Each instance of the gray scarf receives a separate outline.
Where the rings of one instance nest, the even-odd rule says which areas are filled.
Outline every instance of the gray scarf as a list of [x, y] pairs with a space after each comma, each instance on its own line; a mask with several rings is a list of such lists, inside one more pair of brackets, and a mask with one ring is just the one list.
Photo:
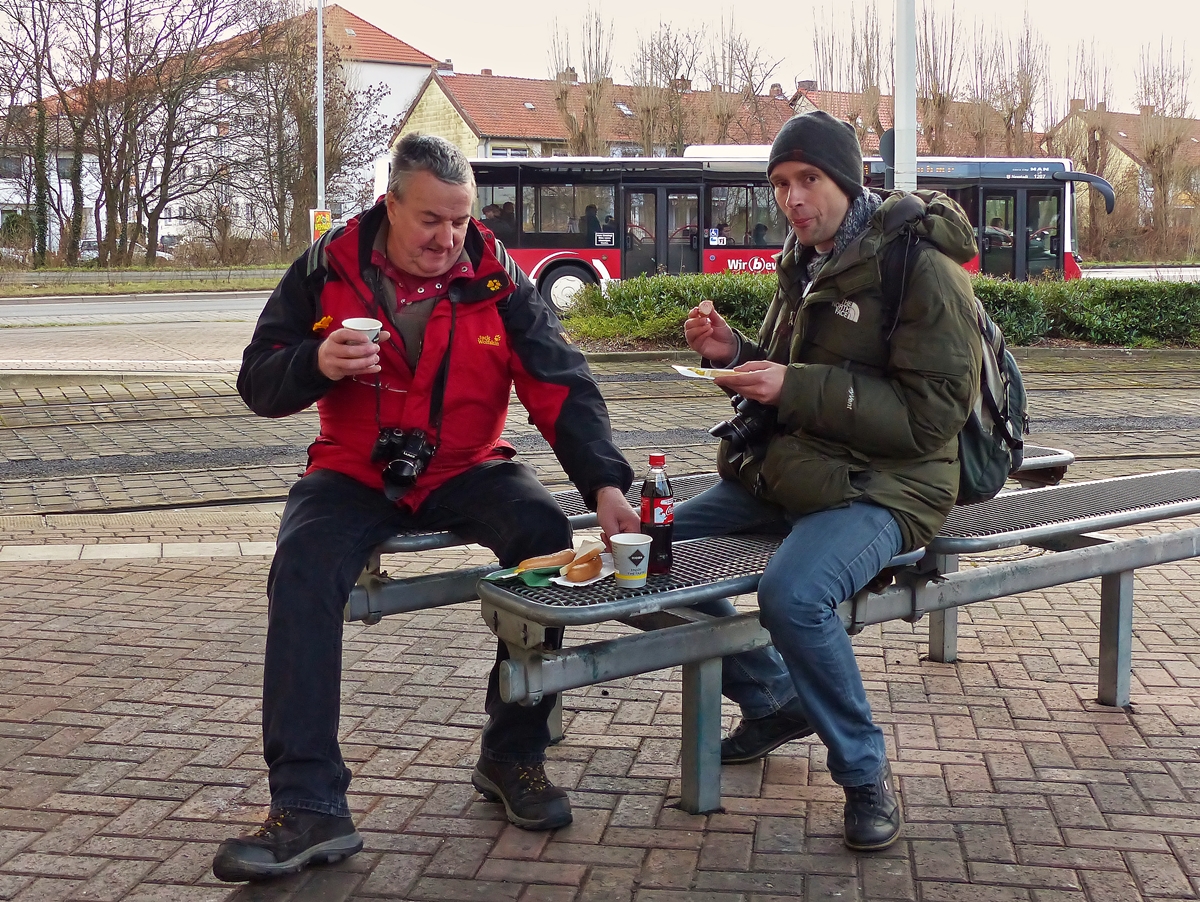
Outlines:
[[815, 254], [806, 264], [808, 280], [814, 279], [821, 268], [829, 259], [838, 257], [851, 242], [865, 230], [871, 218], [883, 202], [883, 198], [865, 189], [850, 205], [846, 215], [834, 238], [834, 245], [827, 254]]

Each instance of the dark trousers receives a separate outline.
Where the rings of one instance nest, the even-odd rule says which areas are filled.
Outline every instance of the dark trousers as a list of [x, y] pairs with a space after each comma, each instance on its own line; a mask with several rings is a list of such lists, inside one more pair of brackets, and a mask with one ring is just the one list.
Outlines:
[[[264, 757], [268, 766], [273, 810], [295, 808], [348, 817], [346, 794], [351, 775], [343, 760], [337, 739], [340, 710], [341, 649], [344, 605], [374, 546], [404, 529], [451, 530], [464, 540], [491, 548], [504, 568], [530, 556], [558, 551], [571, 545], [571, 529], [560, 508], [529, 467], [514, 461], [490, 461], [438, 487], [414, 515], [399, 508], [378, 492], [332, 470], [307, 474], [292, 488], [281, 521], [277, 546], [268, 581], [269, 610], [263, 686]], [[482, 754], [489, 759], [516, 762], [541, 762], [550, 739], [547, 718], [557, 698], [548, 695], [539, 705], [526, 707], [501, 702], [498, 691], [499, 662], [508, 657], [505, 645], [499, 641], [496, 660], [489, 677], [485, 706], [489, 718], [482, 736]]]

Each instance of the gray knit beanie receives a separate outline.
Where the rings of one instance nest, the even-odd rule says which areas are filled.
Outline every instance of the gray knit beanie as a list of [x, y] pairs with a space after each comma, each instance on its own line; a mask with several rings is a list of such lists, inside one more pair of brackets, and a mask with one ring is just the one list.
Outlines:
[[772, 143], [767, 170], [768, 177], [775, 166], [784, 161], [799, 161], [815, 166], [825, 172], [852, 201], [862, 194], [863, 160], [861, 149], [854, 128], [850, 123], [839, 120], [824, 111], [818, 110], [794, 116], [783, 125]]

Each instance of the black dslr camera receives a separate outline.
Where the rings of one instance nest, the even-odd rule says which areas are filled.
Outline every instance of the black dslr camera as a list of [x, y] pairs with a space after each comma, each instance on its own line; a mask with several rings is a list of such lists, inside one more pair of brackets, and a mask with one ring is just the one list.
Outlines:
[[425, 469], [436, 451], [436, 446], [432, 444], [425, 432], [419, 429], [405, 430], [393, 428], [382, 428], [372, 450], [371, 461], [376, 462], [387, 461], [382, 476], [387, 496], [392, 500], [398, 499], [410, 488]]
[[710, 435], [722, 439], [728, 440], [733, 451], [740, 452], [749, 447], [765, 442], [776, 427], [777, 408], [735, 394], [730, 398], [736, 414], [730, 419], [717, 424], [709, 430]]

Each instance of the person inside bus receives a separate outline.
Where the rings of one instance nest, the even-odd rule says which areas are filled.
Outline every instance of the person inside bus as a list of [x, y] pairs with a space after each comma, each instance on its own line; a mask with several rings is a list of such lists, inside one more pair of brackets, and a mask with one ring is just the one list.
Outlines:
[[[475, 194], [474, 172], [463, 153], [444, 139], [410, 133], [394, 148], [386, 197], [316, 243], [292, 265], [268, 300], [243, 359], [237, 390], [254, 413], [271, 418], [293, 414], [317, 403], [321, 434], [309, 450], [308, 470], [289, 492], [267, 585], [268, 604], [263, 689], [264, 756], [269, 769], [270, 813], [256, 833], [222, 842], [213, 861], [214, 875], [224, 881], [260, 880], [294, 873], [311, 863], [338, 862], [363, 848], [345, 796], [352, 777], [338, 746], [343, 606], [373, 547], [403, 530], [449, 531], [494, 551], [502, 567], [572, 546], [572, 530], [560, 506], [501, 437], [513, 388], [607, 535], [639, 531], [639, 517], [624, 497], [634, 474], [612, 438], [607, 408], [588, 366], [530, 280], [471, 217]], [[548, 780], [543, 767], [554, 695], [531, 707], [501, 701], [498, 672], [508, 649], [499, 641], [483, 704], [488, 717], [471, 783], [490, 800], [502, 802], [509, 820], [525, 829], [546, 830], [569, 824], [573, 816], [567, 794]], [[368, 316], [386, 323], [375, 338], [342, 324], [348, 319]]]
[[601, 232], [611, 233], [615, 232], [615, 221], [613, 216], [610, 214], [605, 216], [603, 223], [600, 230]]
[[511, 245], [515, 242], [516, 236], [515, 208], [512, 202], [507, 202], [502, 205], [493, 205], [496, 210], [496, 217], [487, 221], [486, 225], [501, 242], [507, 245]]
[[767, 239], [767, 235], [769, 230], [767, 224], [759, 222], [755, 225], [753, 230], [752, 241], [754, 247], [764, 247], [769, 246]]
[[601, 224], [598, 215], [597, 205], [590, 204], [586, 206], [584, 216], [580, 218], [580, 232], [586, 235], [586, 246], [592, 246], [595, 242], [595, 235], [601, 230]]
[[[711, 366], [736, 370], [715, 380], [737, 400], [736, 417], [713, 430], [724, 437], [718, 453], [719, 483], [675, 508], [674, 540], [741, 532], [776, 532], [784, 537], [757, 586], [760, 617], [791, 677], [791, 699], [764, 688], [758, 692], [759, 717], [745, 717], [721, 745], [722, 763], [753, 762], [790, 740], [816, 733], [826, 748], [830, 775], [844, 790], [844, 843], [853, 850], [883, 850], [898, 839], [904, 820], [880, 728], [874, 721], [852, 646], [837, 608], [874, 580], [894, 555], [923, 546], [938, 532], [955, 501], [958, 485], [957, 439], [978, 392], [982, 349], [970, 279], [961, 265], [975, 255], [974, 230], [959, 206], [943, 195], [929, 193], [918, 228], [932, 245], [918, 257], [897, 311], [884, 313], [877, 260], [909, 216], [900, 191], [881, 196], [862, 189], [862, 153], [853, 127], [820, 110], [793, 117], [781, 128], [771, 148], [767, 170], [777, 203], [792, 225], [778, 263], [776, 292], [756, 341], [734, 331], [718, 311], [693, 307], [685, 322], [685, 341]], [[752, 682], [769, 687], [781, 674], [758, 671]]]

